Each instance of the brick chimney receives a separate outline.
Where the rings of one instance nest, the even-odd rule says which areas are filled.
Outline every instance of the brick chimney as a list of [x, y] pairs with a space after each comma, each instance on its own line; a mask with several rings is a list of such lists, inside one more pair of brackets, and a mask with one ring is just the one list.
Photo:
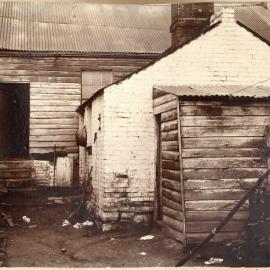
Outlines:
[[210, 18], [214, 11], [214, 7], [213, 3], [191, 3], [187, 4], [171, 4], [171, 22], [170, 33], [171, 31], [172, 48], [180, 45], [187, 41], [191, 40], [195, 36], [205, 27], [209, 24]]

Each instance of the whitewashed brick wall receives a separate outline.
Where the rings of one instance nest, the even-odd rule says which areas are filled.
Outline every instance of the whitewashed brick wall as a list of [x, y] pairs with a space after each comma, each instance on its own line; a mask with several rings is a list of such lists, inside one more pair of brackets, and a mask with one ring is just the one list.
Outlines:
[[[131, 219], [137, 222], [146, 221], [150, 218], [153, 210], [155, 175], [156, 137], [155, 132], [155, 121], [152, 108], [152, 93], [154, 84], [169, 85], [198, 84], [209, 85], [221, 84], [226, 85], [251, 85], [270, 78], [270, 49], [268, 45], [240, 26], [234, 20], [232, 9], [227, 9], [223, 15], [222, 23], [182, 48], [155, 63], [144, 70], [117, 84], [106, 88], [104, 92], [104, 122], [102, 126], [103, 142], [99, 141], [95, 151], [97, 165], [100, 161], [100, 169], [95, 174], [95, 183], [101, 197], [103, 195], [102, 216], [103, 220], [110, 222]], [[97, 103], [101, 105], [99, 97], [93, 104]], [[270, 86], [270, 80], [263, 83]], [[99, 150], [104, 152], [98, 154]]]

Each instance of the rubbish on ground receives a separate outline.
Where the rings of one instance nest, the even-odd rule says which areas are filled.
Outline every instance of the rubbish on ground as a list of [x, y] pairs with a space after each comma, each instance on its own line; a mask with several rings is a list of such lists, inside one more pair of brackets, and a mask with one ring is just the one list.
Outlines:
[[65, 253], [67, 250], [64, 248], [62, 248], [61, 251], [63, 253]]
[[138, 240], [151, 240], [156, 236], [151, 235], [147, 235], [142, 237]]
[[142, 252], [138, 254], [145, 256], [147, 253], [143, 252]]
[[60, 200], [54, 200], [54, 203], [57, 204], [64, 204], [64, 201], [59, 199]]
[[29, 225], [28, 228], [30, 229], [37, 228], [39, 226], [36, 224], [32, 224], [34, 225]]
[[70, 220], [64, 220], [62, 224], [63, 227], [71, 225], [69, 221]]
[[72, 226], [76, 229], [81, 229], [82, 227], [80, 223], [76, 223], [76, 224]]
[[88, 227], [93, 226], [94, 223], [90, 221], [86, 221], [82, 223], [80, 223], [78, 222], [72, 226], [76, 229], [81, 229], [85, 227]]
[[204, 262], [204, 264], [208, 265], [215, 264], [219, 264], [223, 262], [223, 258], [215, 258], [211, 257], [209, 260]]
[[109, 239], [112, 241], [116, 239], [114, 238]]
[[10, 227], [15, 227], [14, 222], [13, 224], [13, 220], [11, 216], [4, 214], [6, 213], [1, 212], [0, 213], [3, 218], [7, 223]]
[[23, 216], [22, 218], [26, 223], [30, 223], [31, 219], [26, 216]]

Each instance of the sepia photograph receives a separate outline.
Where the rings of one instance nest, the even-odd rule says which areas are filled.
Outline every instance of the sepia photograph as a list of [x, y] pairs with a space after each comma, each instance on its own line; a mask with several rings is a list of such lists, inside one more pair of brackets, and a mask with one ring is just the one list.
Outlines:
[[0, 267], [108, 268], [115, 267], [270, 267], [270, 1], [212, 1], [208, 0], [142, 1], [32, 0], [0, 0]]

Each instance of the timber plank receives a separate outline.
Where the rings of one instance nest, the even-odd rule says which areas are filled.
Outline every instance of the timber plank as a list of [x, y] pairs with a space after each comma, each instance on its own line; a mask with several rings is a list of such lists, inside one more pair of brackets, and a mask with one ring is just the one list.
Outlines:
[[270, 117], [268, 116], [182, 116], [181, 119], [182, 126], [214, 126], [263, 126], [270, 125]]
[[[183, 171], [184, 177], [184, 179], [229, 179], [236, 178], [234, 179], [251, 178], [257, 178], [266, 172], [266, 168], [230, 168], [226, 169], [186, 169]], [[164, 176], [165, 177], [171, 179], [173, 179], [172, 178]], [[169, 175], [171, 175], [171, 171], [170, 170]]]
[[196, 106], [181, 106], [181, 115], [190, 115], [197, 116], [210, 115], [221, 116], [230, 115], [237, 116], [241, 115], [254, 116], [261, 115], [265, 116], [266, 115], [270, 115], [270, 107], [268, 106], [255, 107], [253, 106], [228, 106], [206, 105], [198, 105]]
[[213, 158], [218, 157], [216, 158], [231, 157], [235, 157], [233, 158], [240, 157], [261, 157], [265, 156], [265, 150], [262, 148], [218, 148], [220, 149], [212, 148], [199, 148], [197, 149], [183, 149], [183, 155], [182, 153], [183, 158]]
[[[186, 224], [186, 229], [187, 233], [209, 233], [216, 227], [221, 223], [217, 221], [198, 221], [200, 220], [196, 221], [188, 222]], [[221, 230], [221, 232], [239, 232], [243, 230], [244, 228], [245, 222], [243, 221], [229, 221]]]
[[174, 170], [179, 171], [179, 162], [170, 160], [162, 160], [162, 169]]
[[193, 201], [198, 200], [200, 201], [205, 200], [209, 201], [210, 200], [235, 200], [240, 199], [245, 195], [247, 191], [240, 189], [213, 189], [209, 190], [185, 190], [185, 201]]
[[31, 99], [30, 97], [30, 106], [52, 106], [61, 106], [65, 105], [70, 106], [79, 106], [80, 104], [80, 100], [78, 99], [74, 100], [64, 100], [60, 99], [56, 100], [44, 99], [36, 100], [38, 99]]
[[35, 124], [57, 124], [62, 125], [64, 124], [75, 125], [77, 124], [78, 126], [78, 117], [75, 117], [71, 118], [65, 118], [59, 119], [61, 118], [49, 119], [38, 119], [30, 118], [30, 125]]
[[180, 203], [179, 202], [175, 202], [171, 200], [164, 197], [162, 199], [162, 205], [171, 209], [182, 212], [182, 207]]
[[168, 226], [163, 226], [163, 229], [168, 236], [174, 239], [183, 243], [185, 242], [185, 239], [184, 234], [180, 232], [175, 230], [172, 228]]
[[[186, 201], [185, 203], [185, 207], [187, 211], [215, 211], [226, 210], [230, 210], [235, 206], [238, 201], [239, 200], [197, 200], [195, 201]], [[248, 201], [239, 209], [242, 210], [247, 210], [249, 209], [249, 205]]]
[[78, 117], [77, 113], [73, 111], [74, 112], [55, 112], [49, 111], [51, 112], [30, 112], [30, 118], [35, 119], [49, 119], [62, 118], [60, 119], [67, 118], [71, 118]]
[[29, 146], [30, 144], [30, 148], [43, 148], [54, 147], [55, 144], [57, 148], [58, 147], [64, 147], [73, 146], [77, 146], [75, 141], [71, 142], [54, 141], [45, 142], [45, 141], [40, 142], [30, 141]]
[[181, 187], [180, 182], [174, 181], [164, 178], [162, 178], [162, 187], [163, 187], [170, 190], [174, 191], [179, 192], [181, 191]]
[[163, 186], [162, 191], [162, 196], [168, 199], [177, 203], [180, 203], [181, 205], [181, 193], [167, 189]]
[[177, 130], [174, 130], [166, 132], [161, 132], [161, 140], [164, 141], [178, 141], [178, 134]]
[[180, 173], [179, 171], [167, 170], [163, 169], [162, 172], [162, 177], [166, 178], [167, 179], [175, 180], [176, 181], [180, 181]]
[[[240, 239], [240, 232], [221, 232], [217, 234], [216, 233], [215, 237], [210, 240], [210, 242], [221, 242], [233, 240]], [[196, 243], [200, 242], [206, 238], [209, 233], [187, 233], [186, 235], [188, 244], [189, 243]]]
[[76, 93], [72, 94], [65, 94], [64, 90], [63, 89], [61, 94], [61, 92], [57, 94], [49, 94], [41, 93], [43, 94], [38, 94], [31, 92], [31, 100], [59, 100], [57, 99], [66, 100], [76, 100], [80, 101], [81, 97], [81, 95]]
[[182, 136], [186, 138], [187, 137], [216, 137], [220, 136], [227, 137], [225, 136], [232, 137], [236, 136], [245, 137], [249, 137], [264, 136], [265, 126], [219, 126], [211, 127], [213, 126], [208, 127], [202, 126], [204, 127], [182, 127]]
[[184, 228], [183, 222], [176, 219], [172, 218], [168, 216], [164, 213], [163, 212], [163, 216], [162, 218], [163, 224], [168, 226], [169, 227], [173, 228], [175, 230], [181, 232], [183, 232], [183, 226]]
[[178, 141], [162, 141], [161, 143], [161, 147], [162, 151], [178, 151], [179, 148]]
[[30, 113], [35, 112], [71, 112], [76, 113], [75, 111], [78, 106], [73, 105], [69, 106], [68, 105], [62, 106], [55, 106], [39, 105], [40, 106], [31, 105], [30, 108]]
[[30, 142], [47, 142], [52, 141], [57, 142], [75, 142], [76, 140], [75, 135], [42, 135], [38, 135], [36, 136], [30, 135]]
[[172, 110], [173, 109], [175, 109], [177, 105], [175, 104], [177, 104], [176, 100], [172, 100], [172, 101], [162, 104], [158, 106], [154, 107], [154, 114], [157, 114]]
[[52, 135], [75, 135], [77, 131], [77, 129], [31, 129], [30, 132], [30, 136], [38, 136], [43, 135], [47, 136]]
[[156, 98], [154, 98], [153, 103], [154, 107], [157, 107], [163, 104], [167, 103], [176, 99], [177, 97], [175, 95], [171, 94], [167, 94]]
[[[240, 157], [234, 158], [230, 157], [226, 158], [222, 158], [184, 158], [183, 161], [183, 168], [185, 169], [189, 169], [218, 168], [265, 168], [267, 167], [267, 163], [265, 158], [245, 157]], [[164, 167], [168, 168], [169, 169], [173, 169], [174, 162], [172, 161], [163, 161], [165, 162]]]
[[[186, 211], [186, 221], [222, 221], [229, 213], [229, 211], [219, 210], [215, 211]], [[239, 220], [246, 221], [249, 215], [249, 211], [237, 211], [233, 217], [232, 216], [232, 220]]]
[[161, 120], [160, 118], [161, 123], [170, 121], [178, 119], [177, 118], [177, 111], [176, 109], [172, 109], [172, 110], [165, 112], [161, 113]]
[[161, 130], [162, 132], [166, 131], [177, 130], [178, 126], [177, 120], [171, 120], [173, 121], [164, 122], [166, 123], [161, 123]]
[[40, 129], [46, 129], [44, 130], [51, 129], [51, 130], [58, 129], [76, 129], [78, 128], [78, 124], [57, 124], [52, 123], [48, 124], [31, 124], [30, 127], [30, 133], [31, 131], [31, 130]]
[[184, 138], [183, 141], [183, 148], [193, 149], [202, 148], [227, 148], [225, 147], [232, 148], [236, 147], [239, 148], [260, 148], [264, 147], [265, 143], [264, 137], [216, 137], [213, 137], [209, 138]]
[[194, 189], [198, 190], [202, 190], [223, 189], [248, 189], [252, 187], [256, 182], [258, 178], [248, 178], [246, 179], [230, 179], [210, 180], [185, 180], [184, 185], [186, 190], [194, 190]]
[[170, 160], [179, 161], [179, 152], [177, 151], [162, 151], [161, 156], [163, 160]]
[[165, 206], [163, 206], [162, 209], [162, 213], [167, 216], [174, 219], [179, 220], [181, 222], [183, 222], [183, 213], [177, 210], [172, 209]]

